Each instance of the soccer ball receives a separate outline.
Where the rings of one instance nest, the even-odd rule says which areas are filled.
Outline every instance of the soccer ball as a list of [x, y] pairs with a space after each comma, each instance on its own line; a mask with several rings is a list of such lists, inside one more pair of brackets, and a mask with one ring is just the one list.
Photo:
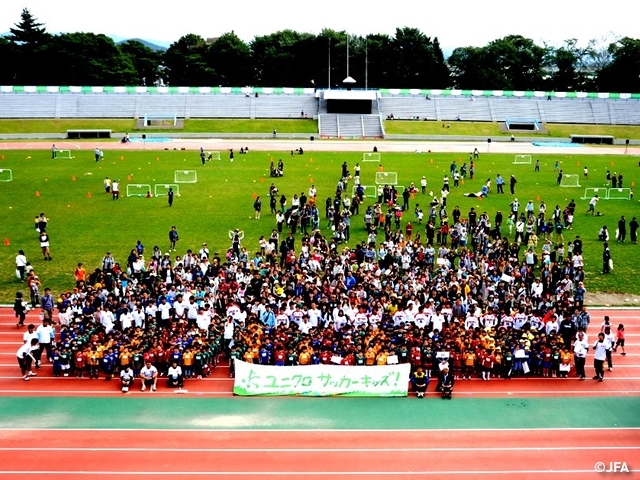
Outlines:
[[141, 194], [138, 194], [139, 199], [141, 196]]

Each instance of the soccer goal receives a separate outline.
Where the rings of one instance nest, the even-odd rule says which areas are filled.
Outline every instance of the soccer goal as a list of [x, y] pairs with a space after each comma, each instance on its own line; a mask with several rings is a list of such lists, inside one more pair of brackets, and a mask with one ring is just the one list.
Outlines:
[[128, 184], [126, 190], [127, 197], [137, 196], [138, 197], [146, 197], [152, 190], [150, 184]]
[[[363, 194], [365, 198], [377, 198], [377, 187], [374, 185], [362, 185], [363, 190]], [[355, 187], [352, 187], [352, 196], [355, 196], [357, 192], [357, 186], [353, 186]]]
[[513, 164], [531, 164], [532, 162], [532, 156], [530, 155], [515, 155], [514, 161]]
[[154, 193], [155, 197], [164, 196], [166, 196], [170, 188], [172, 188], [174, 192], [175, 195], [179, 195], [179, 185], [177, 184], [155, 184], [154, 187]]
[[12, 176], [12, 170], [10, 169], [0, 169], [0, 182], [8, 182], [12, 181], [13, 177]]
[[579, 175], [575, 174], [564, 174], [561, 179], [560, 186], [563, 187], [580, 187], [579, 180]]
[[143, 118], [144, 126], [177, 126], [177, 114], [152, 114], [146, 113]]
[[176, 170], [174, 173], [174, 183], [197, 183], [197, 171], [193, 170]]
[[608, 195], [607, 199], [612, 200], [631, 200], [631, 188], [608, 188]]
[[55, 154], [55, 158], [58, 159], [72, 159], [73, 157], [70, 150], [57, 150]]
[[221, 159], [220, 151], [209, 151], [211, 152], [207, 152], [207, 160], [209, 160], [220, 161]]
[[381, 160], [381, 154], [377, 152], [373, 153], [363, 153], [362, 162], [378, 162], [378, 164]]
[[397, 172], [376, 172], [376, 178], [375, 183], [379, 185], [397, 185], [398, 183], [397, 176]]
[[608, 199], [607, 193], [608, 194], [607, 188], [586, 188], [583, 195], [581, 199], [585, 200], [589, 199], [588, 200], [592, 199], [595, 195], [598, 195], [600, 199], [606, 200], [607, 199]]

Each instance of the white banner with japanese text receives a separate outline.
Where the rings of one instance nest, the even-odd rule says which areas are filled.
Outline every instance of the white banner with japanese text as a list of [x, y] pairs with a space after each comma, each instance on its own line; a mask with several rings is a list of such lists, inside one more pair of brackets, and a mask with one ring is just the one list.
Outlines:
[[253, 364], [235, 360], [235, 371], [234, 394], [243, 396], [270, 395], [332, 396], [336, 395], [376, 397], [407, 396], [410, 372], [410, 364], [378, 366], [344, 366], [336, 365], [276, 366]]

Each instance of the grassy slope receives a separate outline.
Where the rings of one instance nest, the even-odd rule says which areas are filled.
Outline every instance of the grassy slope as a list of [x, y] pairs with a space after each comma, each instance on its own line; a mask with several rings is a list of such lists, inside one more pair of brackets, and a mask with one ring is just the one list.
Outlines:
[[[236, 162], [213, 162], [201, 167], [197, 152], [169, 151], [125, 152], [105, 151], [105, 161], [96, 166], [89, 151], [79, 152], [73, 160], [52, 162], [48, 152], [5, 151], [0, 168], [12, 168], [14, 181], [0, 184], [0, 240], [10, 238], [10, 247], [0, 247], [0, 302], [11, 301], [16, 289], [22, 288], [14, 276], [13, 260], [18, 249], [23, 248], [45, 284], [56, 291], [73, 287], [73, 268], [81, 260], [89, 270], [98, 267], [106, 249], [112, 251], [117, 261], [123, 262], [139, 238], [149, 250], [156, 244], [163, 250], [167, 248], [167, 231], [175, 224], [180, 232], [179, 253], [207, 241], [211, 249], [224, 254], [230, 243], [227, 234], [230, 229], [239, 228], [246, 231], [245, 244], [250, 252], [255, 250], [259, 236], [269, 234], [276, 223], [268, 208], [269, 158], [285, 160], [285, 176], [275, 183], [290, 199], [294, 193], [306, 192], [312, 180], [317, 185], [322, 213], [324, 201], [334, 190], [344, 160], [352, 167], [363, 156], [359, 153], [318, 153], [292, 158], [286, 153], [253, 152], [236, 156]], [[573, 197], [578, 203], [575, 230], [565, 235], [565, 242], [579, 234], [584, 239], [588, 290], [640, 293], [640, 285], [629, 281], [640, 258], [638, 245], [611, 243], [616, 273], [607, 277], [600, 276], [602, 244], [596, 240], [598, 229], [606, 223], [613, 233], [619, 215], [625, 214], [629, 220], [638, 213], [637, 200], [600, 202], [599, 208], [606, 216], [599, 218], [584, 215], [587, 201], [580, 200], [585, 187], [602, 187], [606, 167], [624, 172], [627, 186], [635, 179], [637, 166], [630, 157], [578, 156], [540, 156], [543, 171], [534, 174], [532, 165], [512, 165], [512, 155], [483, 154], [477, 165], [477, 178], [450, 194], [449, 205], [459, 204], [464, 214], [472, 206], [493, 216], [498, 209], [507, 212], [512, 196], [493, 195], [482, 201], [463, 197], [463, 192], [478, 191], [483, 181], [499, 172], [507, 178], [513, 172], [518, 178], [517, 195], [522, 204], [541, 196], [551, 211], [556, 204], [563, 206]], [[382, 154], [385, 171], [398, 172], [399, 184], [418, 183], [422, 175], [427, 175], [430, 189], [440, 190], [443, 173], [458, 155], [452, 154]], [[120, 179], [124, 193], [127, 183], [171, 183], [175, 169], [193, 169], [198, 171], [198, 183], [180, 185], [181, 195], [170, 210], [164, 198], [123, 198], [116, 203], [103, 193], [102, 181], [106, 175]], [[54, 262], [42, 262], [32, 218], [44, 211], [51, 220], [49, 228]], [[566, 173], [581, 173], [582, 165], [589, 165], [592, 179], [582, 182], [582, 188], [556, 188], [552, 164], [558, 158]], [[352, 221], [352, 243], [366, 239], [361, 215]], [[377, 165], [364, 162], [362, 173], [363, 184], [373, 185]], [[263, 197], [263, 218], [259, 221], [252, 218], [253, 193]], [[418, 195], [411, 203], [411, 213], [415, 202], [426, 206], [431, 197]], [[413, 219], [410, 213], [404, 220]]]
[[[52, 120], [37, 120], [0, 120], [0, 134], [27, 133], [64, 133], [68, 129], [110, 129], [116, 132], [129, 132], [206, 133], [210, 132], [221, 133], [271, 133], [274, 128], [280, 133], [317, 133], [317, 121], [310, 119], [304, 120], [260, 119], [256, 120], [242, 119], [210, 119], [186, 120], [183, 129], [177, 130], [149, 129], [135, 129], [136, 120], [92, 119]], [[443, 122], [401, 121], [385, 121], [386, 134], [403, 135], [500, 136], [511, 135], [501, 132], [497, 123], [485, 122], [444, 122], [449, 128], [442, 128]], [[585, 125], [561, 124], [546, 124], [549, 133], [539, 136], [568, 137], [572, 134], [612, 135], [618, 138], [640, 139], [640, 126]], [[527, 137], [533, 134], [522, 134]]]
[[[402, 135], [435, 135], [458, 136], [509, 136], [512, 134], [501, 132], [498, 124], [493, 122], [435, 122], [413, 121], [385, 121], [385, 130], [387, 134]], [[588, 125], [560, 124], [545, 124], [549, 134], [537, 134], [529, 133], [515, 134], [519, 136], [561, 137], [568, 138], [571, 134], [594, 135], [612, 135], [618, 138], [625, 138], [636, 139], [640, 138], [640, 127], [634, 126]], [[442, 127], [448, 125], [448, 129]]]

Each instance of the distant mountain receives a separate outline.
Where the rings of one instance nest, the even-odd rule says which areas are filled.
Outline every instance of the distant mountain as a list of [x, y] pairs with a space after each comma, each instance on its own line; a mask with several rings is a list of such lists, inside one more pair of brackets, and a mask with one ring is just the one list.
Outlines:
[[170, 43], [158, 41], [151, 41], [138, 38], [128, 38], [120, 37], [115, 35], [111, 35], [110, 38], [112, 38], [116, 44], [120, 44], [129, 41], [136, 41], [141, 43], [147, 47], [155, 51], [159, 51], [161, 52], [166, 51]]

